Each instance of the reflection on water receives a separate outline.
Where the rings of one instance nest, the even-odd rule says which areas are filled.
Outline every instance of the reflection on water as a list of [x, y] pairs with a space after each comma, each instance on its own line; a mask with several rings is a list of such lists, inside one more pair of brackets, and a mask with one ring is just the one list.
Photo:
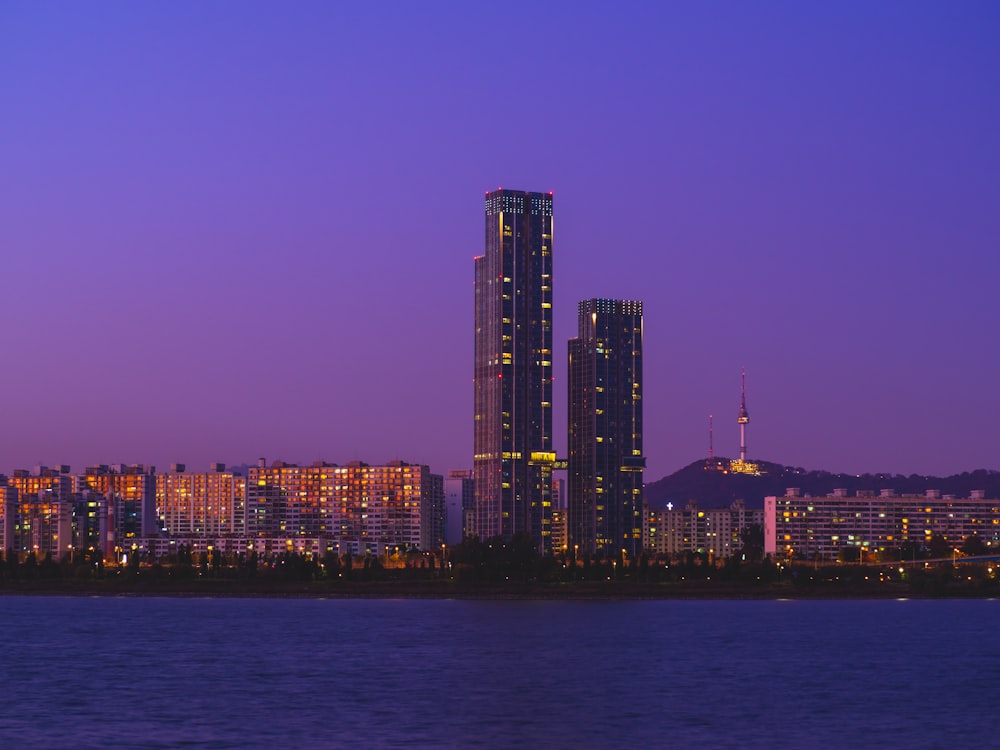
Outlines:
[[170, 748], [379, 747], [586, 748], [718, 746], [788, 748], [994, 746], [996, 741], [993, 701], [1000, 693], [1000, 645], [991, 626], [1000, 611], [996, 601], [482, 601], [0, 597], [7, 646], [1, 658], [0, 747], [143, 747]]

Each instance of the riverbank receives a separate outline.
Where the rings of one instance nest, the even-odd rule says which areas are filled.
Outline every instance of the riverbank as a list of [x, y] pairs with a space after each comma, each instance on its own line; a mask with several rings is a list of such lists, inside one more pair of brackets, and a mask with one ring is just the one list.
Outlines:
[[700, 599], [839, 599], [946, 598], [983, 598], [1000, 597], [1000, 588], [996, 581], [883, 581], [861, 580], [810, 582], [787, 580], [745, 582], [704, 580], [668, 582], [609, 581], [537, 582], [459, 582], [453, 579], [398, 581], [343, 580], [329, 581], [234, 580], [199, 577], [187, 580], [156, 580], [110, 575], [100, 579], [82, 580], [51, 579], [5, 581], [0, 584], [0, 595], [97, 596], [258, 597], [479, 599], [506, 600], [590, 599], [597, 600]]

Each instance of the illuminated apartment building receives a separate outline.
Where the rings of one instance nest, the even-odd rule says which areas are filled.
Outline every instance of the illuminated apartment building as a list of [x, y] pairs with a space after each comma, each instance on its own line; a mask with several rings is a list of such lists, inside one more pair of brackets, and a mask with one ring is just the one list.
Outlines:
[[943, 538], [949, 545], [960, 546], [968, 536], [977, 535], [990, 549], [1000, 548], [1000, 499], [986, 499], [982, 491], [975, 491], [970, 498], [961, 499], [931, 489], [923, 495], [898, 496], [891, 490], [882, 490], [878, 496], [868, 492], [849, 497], [847, 490], [835, 490], [832, 496], [802, 497], [799, 489], [789, 488], [783, 497], [766, 497], [764, 514], [765, 553], [780, 557], [795, 556], [805, 559], [836, 560], [843, 548], [851, 549], [863, 558], [906, 546], [926, 547], [934, 536]]
[[234, 489], [233, 534], [240, 536], [247, 536], [247, 507], [246, 503], [247, 491], [247, 477], [239, 474], [233, 474]]
[[[18, 489], [22, 511], [20, 517], [27, 513], [29, 520], [25, 522], [27, 528], [40, 529], [45, 523], [61, 523], [64, 511], [59, 508], [60, 521], [53, 521], [55, 510], [54, 505], [45, 510], [45, 503], [68, 503], [71, 508], [71, 534], [68, 540], [64, 531], [58, 534], [62, 539], [59, 549], [61, 555], [70, 544], [77, 548], [103, 548], [108, 543], [107, 524], [107, 489], [100, 493], [90, 490], [78, 477], [72, 476], [69, 465], [58, 465], [54, 467], [37, 466], [32, 473], [26, 470], [15, 470], [9, 478], [9, 484]], [[28, 510], [25, 505], [29, 502], [42, 503], [33, 510]]]
[[226, 469], [225, 464], [212, 464], [208, 473], [187, 473], [183, 464], [174, 464], [168, 473], [158, 474], [156, 478], [156, 502], [157, 514], [162, 532], [172, 537], [216, 537], [244, 534], [243, 501], [245, 482], [240, 475]]
[[67, 465], [60, 465], [55, 467], [37, 466], [33, 473], [26, 470], [15, 470], [8, 480], [9, 484], [17, 488], [19, 497], [15, 527], [15, 549], [22, 554], [34, 551], [39, 558], [50, 552], [57, 559], [68, 552], [76, 544], [74, 538], [74, 480]]
[[13, 548], [22, 555], [34, 552], [39, 560], [50, 554], [55, 560], [70, 553], [74, 546], [73, 537], [73, 503], [69, 500], [60, 500], [53, 496], [42, 495], [34, 497], [20, 497], [17, 503]]
[[156, 482], [155, 467], [138, 464], [129, 466], [123, 465], [100, 465], [88, 468], [76, 478], [76, 489], [78, 493], [90, 492], [104, 497], [107, 503], [108, 512], [109, 539], [105, 540], [104, 552], [109, 555], [115, 546], [127, 546], [133, 540], [158, 533], [156, 513]]
[[15, 550], [15, 531], [17, 516], [18, 491], [16, 487], [9, 484], [7, 476], [0, 475], [0, 529], [4, 556], [10, 551]]
[[37, 473], [33, 475], [25, 470], [16, 470], [11, 477], [4, 477], [0, 483], [0, 512], [2, 516], [4, 549], [13, 551], [22, 557], [33, 552], [39, 560], [50, 553], [56, 560], [73, 548], [73, 512], [72, 477], [68, 475], [69, 467], [59, 467], [52, 469], [37, 466]]
[[438, 549], [444, 542], [445, 513], [443, 477], [431, 473], [427, 465], [413, 465], [398, 460], [382, 466], [370, 466], [361, 462], [354, 462], [336, 469], [335, 499], [336, 517], [335, 537], [343, 544], [353, 545], [356, 551], [375, 551], [391, 547], [424, 550]]
[[331, 523], [335, 464], [329, 464], [321, 461], [305, 467], [277, 460], [268, 468], [262, 458], [257, 467], [251, 467], [248, 474], [246, 492], [246, 534], [251, 537], [266, 537], [295, 536], [314, 537], [331, 535], [333, 530]]
[[648, 551], [669, 556], [679, 555], [687, 552], [704, 553], [720, 559], [741, 553], [743, 545], [741, 533], [752, 525], [763, 526], [764, 511], [747, 509], [742, 500], [736, 500], [728, 508], [700, 509], [695, 501], [689, 502], [683, 510], [672, 508], [646, 511], [645, 547]]
[[109, 538], [108, 529], [108, 500], [106, 495], [88, 490], [71, 495], [74, 509], [73, 524], [74, 546], [79, 549], [104, 549]]
[[580, 302], [578, 308], [578, 337], [569, 341], [568, 498], [568, 545], [585, 553], [601, 552], [617, 556], [623, 552], [632, 559], [642, 550], [643, 471], [645, 464], [643, 453], [642, 393], [643, 389], [642, 360], [642, 302], [604, 299], [591, 299]]
[[552, 552], [556, 555], [567, 553], [569, 546], [567, 532], [567, 513], [566, 509], [555, 507], [552, 512], [551, 535]]
[[498, 189], [485, 196], [485, 252], [475, 260], [474, 464], [475, 502], [475, 532], [482, 540], [499, 536], [508, 541], [516, 534], [526, 534], [540, 551], [550, 551], [551, 473], [555, 457], [552, 441], [552, 308], [553, 194]]
[[15, 470], [8, 479], [9, 485], [17, 488], [21, 499], [28, 497], [54, 499], [62, 501], [70, 501], [74, 488], [74, 483], [69, 466], [61, 465], [52, 468], [41, 466], [36, 467], [33, 474], [26, 470]]
[[444, 500], [443, 477], [430, 473], [428, 467], [395, 461], [383, 466], [372, 466], [355, 461], [345, 466], [319, 462], [307, 467], [277, 461], [270, 467], [259, 465], [250, 469], [246, 489], [247, 535], [251, 537], [324, 537], [336, 543], [339, 549], [379, 553], [392, 546], [424, 550], [437, 549], [444, 541]]

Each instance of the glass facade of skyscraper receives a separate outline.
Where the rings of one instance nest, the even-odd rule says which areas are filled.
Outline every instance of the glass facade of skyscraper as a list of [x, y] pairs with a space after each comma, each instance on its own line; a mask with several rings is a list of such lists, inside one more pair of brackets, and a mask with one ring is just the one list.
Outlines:
[[569, 405], [568, 446], [569, 454], [567, 547], [579, 552], [634, 556], [642, 551], [643, 470], [645, 465], [642, 431], [642, 302], [591, 298], [578, 304], [578, 337], [569, 341]]
[[516, 534], [527, 534], [540, 551], [550, 551], [552, 439], [552, 316], [553, 200], [551, 194], [498, 189], [485, 195], [485, 253], [475, 259], [474, 471], [475, 493], [475, 534], [485, 539], [499, 536], [509, 541]]

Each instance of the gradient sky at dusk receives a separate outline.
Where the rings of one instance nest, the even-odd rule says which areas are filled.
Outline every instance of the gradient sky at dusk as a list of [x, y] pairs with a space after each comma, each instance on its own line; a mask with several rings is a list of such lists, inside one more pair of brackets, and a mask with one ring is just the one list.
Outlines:
[[9, 3], [0, 4], [0, 348], [6, 355], [0, 389], [0, 471], [57, 463], [184, 463], [201, 470], [210, 462], [410, 460], [439, 472], [472, 466], [473, 256], [483, 251], [483, 191], [498, 187], [555, 192], [556, 447], [565, 451], [565, 358], [578, 300], [596, 296], [641, 299], [645, 305], [645, 445], [649, 482], [707, 454], [707, 419], [714, 413], [716, 454], [736, 455], [740, 368], [747, 368], [750, 457], [848, 472], [949, 473], [1000, 466], [1000, 299], [1000, 5], [994, 2], [766, 3], [252, 3]]

